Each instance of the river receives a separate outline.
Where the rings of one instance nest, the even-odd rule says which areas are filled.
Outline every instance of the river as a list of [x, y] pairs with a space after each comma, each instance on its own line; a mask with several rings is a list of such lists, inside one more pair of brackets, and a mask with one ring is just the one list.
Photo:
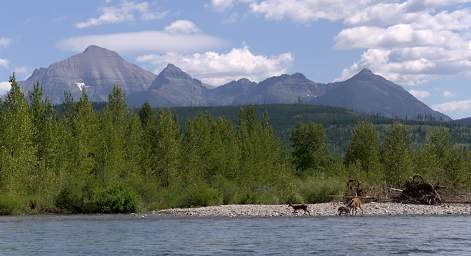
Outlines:
[[100, 215], [98, 216], [42, 216], [20, 217], [0, 217], [0, 255], [161, 255], [393, 255], [471, 255], [471, 217], [450, 216], [442, 217], [358, 217], [280, 218], [179, 218], [150, 215], [145, 217], [126, 215]]

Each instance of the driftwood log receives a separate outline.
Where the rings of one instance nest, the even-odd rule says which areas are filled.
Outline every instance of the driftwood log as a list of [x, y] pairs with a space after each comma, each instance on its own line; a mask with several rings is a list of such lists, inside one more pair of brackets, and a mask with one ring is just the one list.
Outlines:
[[[441, 197], [437, 190], [439, 187], [426, 182], [420, 175], [415, 175], [411, 180], [406, 182], [403, 190], [395, 189], [391, 189], [396, 195], [392, 197], [397, 202], [408, 204], [415, 204], [436, 205], [441, 203]], [[396, 193], [400, 191], [400, 194]]]

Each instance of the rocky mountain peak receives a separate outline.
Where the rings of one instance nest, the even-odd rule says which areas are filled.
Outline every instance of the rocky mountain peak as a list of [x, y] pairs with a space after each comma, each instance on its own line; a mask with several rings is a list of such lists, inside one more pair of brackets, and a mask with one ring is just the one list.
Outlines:
[[172, 64], [168, 64], [161, 72], [159, 75], [159, 77], [170, 78], [182, 79], [191, 80], [192, 78], [186, 73], [176, 66]]
[[379, 79], [384, 79], [384, 78], [372, 72], [370, 69], [365, 68], [348, 80], [361, 80], [361, 81]]
[[90, 45], [84, 50], [82, 54], [78, 54], [81, 55], [91, 55], [99, 57], [100, 56], [119, 56], [116, 52], [94, 45]]

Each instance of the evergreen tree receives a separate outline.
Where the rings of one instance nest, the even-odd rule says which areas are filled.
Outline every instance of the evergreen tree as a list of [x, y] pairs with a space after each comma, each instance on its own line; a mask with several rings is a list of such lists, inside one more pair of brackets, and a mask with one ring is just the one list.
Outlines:
[[143, 127], [146, 127], [152, 124], [153, 116], [151, 105], [147, 102], [145, 102], [142, 107], [139, 111], [139, 115], [141, 123]]

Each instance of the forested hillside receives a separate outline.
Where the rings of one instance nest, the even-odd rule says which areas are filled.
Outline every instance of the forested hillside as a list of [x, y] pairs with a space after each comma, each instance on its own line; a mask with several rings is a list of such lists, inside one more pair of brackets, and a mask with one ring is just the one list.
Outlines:
[[[116, 86], [101, 110], [95, 110], [84, 92], [77, 103], [67, 96], [59, 111], [43, 99], [40, 85], [36, 84], [27, 102], [13, 76], [10, 91], [0, 106], [0, 214], [59, 212], [72, 213], [123, 213], [149, 209], [224, 204], [307, 202], [322, 202], [330, 200], [331, 196], [342, 194], [348, 179], [355, 178], [372, 188], [380, 189], [401, 184], [414, 173], [419, 173], [432, 182], [437, 182], [454, 190], [468, 189], [471, 184], [471, 155], [464, 147], [453, 142], [449, 128], [428, 126], [421, 131], [426, 139], [424, 145], [414, 147], [412, 141], [414, 135], [407, 126], [398, 122], [375, 125], [354, 114], [331, 108], [344, 120], [351, 118], [348, 130], [336, 121], [325, 121], [327, 132], [322, 123], [310, 123], [293, 115], [292, 109], [305, 106], [275, 106], [258, 115], [264, 107], [238, 108], [238, 114], [227, 114], [228, 118], [220, 117], [227, 108], [199, 110], [191, 109], [160, 109], [154, 112], [147, 103], [136, 111], [129, 109], [123, 92]], [[335, 136], [347, 146], [344, 155], [334, 154], [329, 150], [327, 135], [337, 125], [344, 128]], [[290, 131], [285, 144], [273, 131], [272, 123]], [[321, 113], [320, 116], [328, 120], [333, 116]], [[293, 121], [288, 124], [280, 121], [285, 118]], [[467, 130], [462, 130], [463, 136], [468, 136]], [[389, 127], [379, 133], [380, 127]], [[299, 120], [306, 123], [295, 125]], [[315, 117], [315, 108], [311, 114]]]
[[[270, 119], [270, 123], [275, 133], [280, 139], [283, 144], [289, 145], [289, 138], [290, 130], [300, 123], [318, 123], [323, 125], [326, 131], [328, 145], [330, 150], [338, 154], [344, 154], [351, 139], [351, 135], [354, 128], [359, 121], [367, 121], [373, 124], [378, 135], [381, 141], [384, 141], [385, 136], [395, 122], [401, 122], [411, 135], [411, 143], [413, 147], [418, 147], [422, 145], [426, 142], [426, 135], [432, 130], [439, 127], [444, 127], [448, 129], [452, 141], [467, 148], [471, 145], [471, 126], [455, 122], [422, 121], [389, 119], [378, 115], [370, 115], [360, 114], [344, 108], [314, 105], [298, 104], [281, 104], [279, 105], [256, 105], [252, 106], [260, 118], [266, 112]], [[234, 125], [238, 125], [239, 112], [242, 106], [223, 106], [219, 107], [190, 107], [170, 108], [177, 116], [183, 127], [186, 120], [190, 120], [203, 112], [215, 117], [222, 117], [228, 120]], [[97, 104], [98, 110], [104, 104]]]

